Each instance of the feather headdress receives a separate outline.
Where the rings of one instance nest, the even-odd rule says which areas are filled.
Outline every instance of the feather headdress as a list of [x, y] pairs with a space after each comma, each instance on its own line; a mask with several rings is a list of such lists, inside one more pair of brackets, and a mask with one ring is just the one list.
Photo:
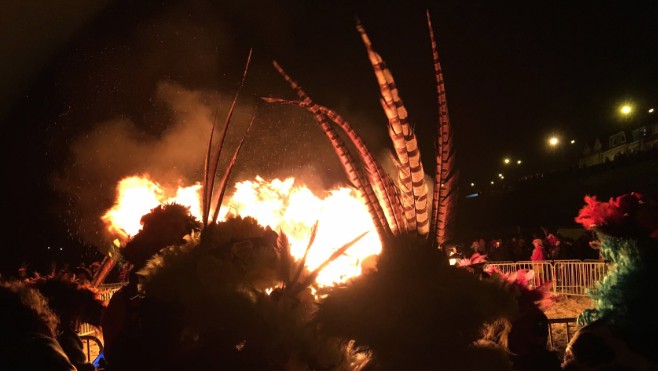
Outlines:
[[585, 311], [579, 319], [581, 323], [589, 323], [599, 318], [604, 318], [617, 324], [631, 325], [635, 318], [644, 318], [649, 316], [647, 307], [644, 303], [648, 288], [647, 283], [652, 281], [654, 275], [650, 267], [658, 263], [658, 203], [649, 200], [637, 193], [630, 193], [611, 199], [607, 202], [598, 201], [596, 197], [585, 197], [586, 204], [579, 212], [576, 221], [583, 224], [586, 228], [595, 230], [601, 241], [601, 254], [605, 260], [611, 263], [611, 268], [603, 279], [590, 293], [596, 304], [596, 308]]
[[[428, 189], [417, 138], [392, 74], [381, 57], [374, 49], [370, 39], [361, 23], [357, 21], [357, 29], [363, 41], [381, 93], [380, 101], [388, 120], [388, 130], [395, 152], [395, 161], [398, 172], [395, 183], [383, 170], [383, 166], [377, 163], [361, 138], [349, 123], [336, 112], [314, 102], [288, 74], [274, 61], [274, 66], [302, 100], [296, 101], [274, 98], [263, 98], [266, 102], [284, 104], [296, 104], [310, 111], [326, 133], [341, 161], [350, 182], [361, 192], [382, 240], [411, 232], [431, 240], [434, 247], [438, 247], [446, 241], [450, 240], [454, 227], [455, 206], [458, 191], [452, 130], [448, 114], [444, 82], [431, 23], [428, 12], [427, 17], [430, 33], [439, 101], [439, 121], [436, 143], [436, 165], [432, 203], [428, 202]], [[357, 150], [357, 156], [352, 156], [331, 123], [344, 132]]]

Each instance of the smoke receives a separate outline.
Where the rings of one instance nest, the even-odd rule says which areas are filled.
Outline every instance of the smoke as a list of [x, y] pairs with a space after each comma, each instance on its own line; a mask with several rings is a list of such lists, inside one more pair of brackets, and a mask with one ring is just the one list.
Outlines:
[[83, 239], [96, 246], [102, 246], [106, 243], [100, 219], [104, 209], [111, 207], [115, 197], [114, 188], [119, 180], [126, 176], [147, 174], [165, 186], [175, 184], [189, 185], [200, 178], [195, 175], [203, 171], [203, 161], [212, 124], [212, 110], [208, 103], [214, 101], [223, 104], [228, 98], [204, 92], [188, 90], [173, 82], [160, 82], [155, 93], [156, 99], [165, 103], [170, 110], [173, 117], [173, 124], [158, 135], [147, 134], [132, 121], [124, 119], [115, 119], [99, 123], [90, 130], [74, 139], [70, 147], [70, 159], [65, 169], [54, 177], [56, 189], [68, 195], [73, 217], [72, 226]]
[[[227, 190], [230, 195], [234, 182], [261, 176], [268, 179], [294, 177], [317, 192], [346, 184], [344, 172], [329, 142], [312, 115], [298, 107], [266, 104], [259, 99], [262, 95], [290, 98], [295, 95], [271, 66], [271, 51], [289, 61], [291, 75], [299, 80], [318, 101], [334, 109], [350, 121], [376, 154], [387, 140], [386, 119], [378, 105], [375, 85], [368, 74], [373, 95], [367, 108], [349, 99], [349, 85], [324, 85], [333, 80], [322, 74], [323, 70], [302, 60], [295, 65], [294, 39], [280, 10], [268, 8], [267, 17], [253, 17], [241, 7], [230, 8], [227, 13], [220, 13], [211, 2], [176, 2], [160, 10], [155, 2], [139, 14], [115, 24], [116, 14], [121, 14], [126, 4], [116, 6], [78, 42], [72, 52], [62, 57], [52, 99], [61, 106], [56, 129], [52, 131], [52, 141], [63, 154], [52, 177], [55, 188], [63, 197], [64, 218], [72, 236], [101, 249], [110, 244], [101, 217], [115, 202], [117, 183], [124, 177], [147, 174], [165, 187], [188, 186], [201, 181], [210, 132], [215, 119], [221, 129], [233, 97], [246, 52], [245, 43], [255, 46], [254, 58], [227, 137], [220, 167], [221, 172], [242, 137], [255, 110], [256, 120], [243, 146]], [[85, 58], [81, 59], [78, 49], [83, 50]]]
[[[68, 196], [71, 226], [84, 241], [97, 247], [110, 246], [101, 217], [114, 203], [116, 195], [116, 185], [122, 178], [134, 175], [148, 175], [164, 187], [190, 186], [202, 180], [204, 163], [213, 122], [217, 121], [216, 140], [234, 96], [215, 92], [188, 89], [175, 82], [163, 81], [157, 85], [154, 99], [165, 104], [170, 113], [170, 125], [160, 133], [152, 134], [144, 131], [133, 121], [118, 118], [93, 125], [89, 131], [78, 136], [71, 143], [69, 160], [65, 168], [54, 176], [55, 189]], [[293, 177], [318, 192], [345, 182], [341, 167], [327, 140], [311, 116], [297, 107], [272, 106], [261, 104], [257, 109], [254, 100], [238, 105], [232, 119], [220, 161], [220, 175], [245, 132], [249, 121], [256, 110], [256, 119], [240, 153], [227, 191], [230, 193], [235, 182], [253, 178], [258, 175], [269, 179]]]

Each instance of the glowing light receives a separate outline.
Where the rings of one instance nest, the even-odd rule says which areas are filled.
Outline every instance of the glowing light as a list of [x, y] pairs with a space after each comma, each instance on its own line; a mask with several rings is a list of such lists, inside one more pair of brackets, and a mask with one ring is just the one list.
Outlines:
[[499, 172], [498, 177], [503, 178], [503, 174], [501, 172], [500, 174]]
[[493, 184], [496, 182], [492, 181], [490, 183], [491, 185], [495, 185]]
[[625, 104], [620, 107], [620, 113], [624, 115], [628, 115], [632, 113], [633, 109], [633, 107], [629, 104]]
[[521, 160], [517, 160], [517, 165], [523, 164], [522, 163], [522, 161]]
[[576, 143], [574, 142], [576, 141], [572, 139], [570, 142], [572, 144]]
[[506, 158], [502, 161], [506, 164], [509, 164], [511, 162], [510, 158]]
[[[322, 286], [334, 285], [361, 274], [363, 266], [371, 262], [381, 252], [381, 243], [365, 204], [352, 188], [341, 188], [322, 192], [323, 197], [316, 196], [307, 186], [295, 184], [294, 178], [267, 181], [260, 177], [236, 183], [233, 195], [226, 198], [218, 216], [224, 221], [229, 215], [250, 216], [256, 219], [260, 224], [285, 233], [291, 245], [291, 254], [297, 259], [301, 259], [306, 249], [314, 223], [319, 220], [319, 226], [314, 243], [307, 256], [306, 265], [309, 270], [315, 269], [328, 258], [334, 251], [363, 233], [369, 232], [345, 253], [322, 270], [316, 279], [316, 283]], [[191, 207], [191, 211], [200, 221], [200, 184], [170, 190], [146, 177], [128, 177], [119, 182], [116, 205], [102, 217], [109, 231], [125, 240], [141, 230], [140, 218], [162, 203], [175, 202]], [[167, 198], [165, 195], [174, 193], [174, 197]]]
[[654, 112], [654, 108], [650, 108], [648, 111], [648, 113], [653, 113]]
[[559, 143], [559, 138], [554, 136], [548, 139], [548, 143], [549, 145], [554, 147], [558, 145]]
[[473, 183], [472, 181], [470, 184], [471, 187], [474, 187], [475, 185], [474, 181]]

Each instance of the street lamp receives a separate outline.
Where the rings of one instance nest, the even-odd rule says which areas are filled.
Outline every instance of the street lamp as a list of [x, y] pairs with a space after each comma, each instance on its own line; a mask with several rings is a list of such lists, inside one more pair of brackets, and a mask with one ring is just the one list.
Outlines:
[[557, 146], [559, 143], [559, 138], [555, 136], [553, 136], [548, 139], [548, 144], [553, 147]]
[[629, 104], [624, 104], [619, 108], [619, 112], [624, 116], [628, 116], [632, 113], [633, 109], [633, 107]]
[[503, 162], [506, 164], [509, 164], [511, 162], [510, 158], [504, 158]]

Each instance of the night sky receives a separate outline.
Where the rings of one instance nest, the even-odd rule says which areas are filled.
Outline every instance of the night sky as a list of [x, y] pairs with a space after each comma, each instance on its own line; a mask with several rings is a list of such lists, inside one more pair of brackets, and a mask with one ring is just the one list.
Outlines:
[[[237, 176], [298, 176], [322, 188], [345, 181], [329, 145], [309, 114], [293, 107], [270, 106], [260, 102], [259, 96], [295, 97], [270, 64], [276, 59], [317, 102], [339, 111], [362, 133], [371, 149], [383, 158], [390, 145], [386, 131], [386, 119], [379, 105], [377, 85], [354, 22], [360, 18], [379, 53], [391, 69], [416, 129], [427, 169], [432, 169], [437, 102], [425, 10], [429, 9], [437, 36], [463, 183], [485, 184], [503, 170], [510, 178], [563, 166], [577, 157], [585, 142], [651, 119], [648, 109], [658, 105], [658, 3], [647, 1], [555, 1], [549, 2], [429, 1], [146, 1], [108, 0], [92, 2], [35, 0], [4, 5], [0, 17], [0, 70], [0, 121], [3, 177], [4, 263], [25, 260], [25, 254], [41, 254], [49, 247], [79, 245], [90, 250], [104, 243], [99, 228], [98, 214], [112, 204], [114, 186], [121, 177], [147, 171], [172, 181], [199, 181], [209, 124], [216, 110], [221, 118], [238, 84], [249, 48], [255, 51], [229, 144], [236, 142], [252, 110], [258, 105], [258, 117], [237, 169]], [[545, 139], [553, 133], [577, 143], [549, 151]], [[627, 100], [637, 109], [631, 119], [622, 119], [616, 110]], [[505, 155], [524, 162], [512, 172], [501, 166]]]

